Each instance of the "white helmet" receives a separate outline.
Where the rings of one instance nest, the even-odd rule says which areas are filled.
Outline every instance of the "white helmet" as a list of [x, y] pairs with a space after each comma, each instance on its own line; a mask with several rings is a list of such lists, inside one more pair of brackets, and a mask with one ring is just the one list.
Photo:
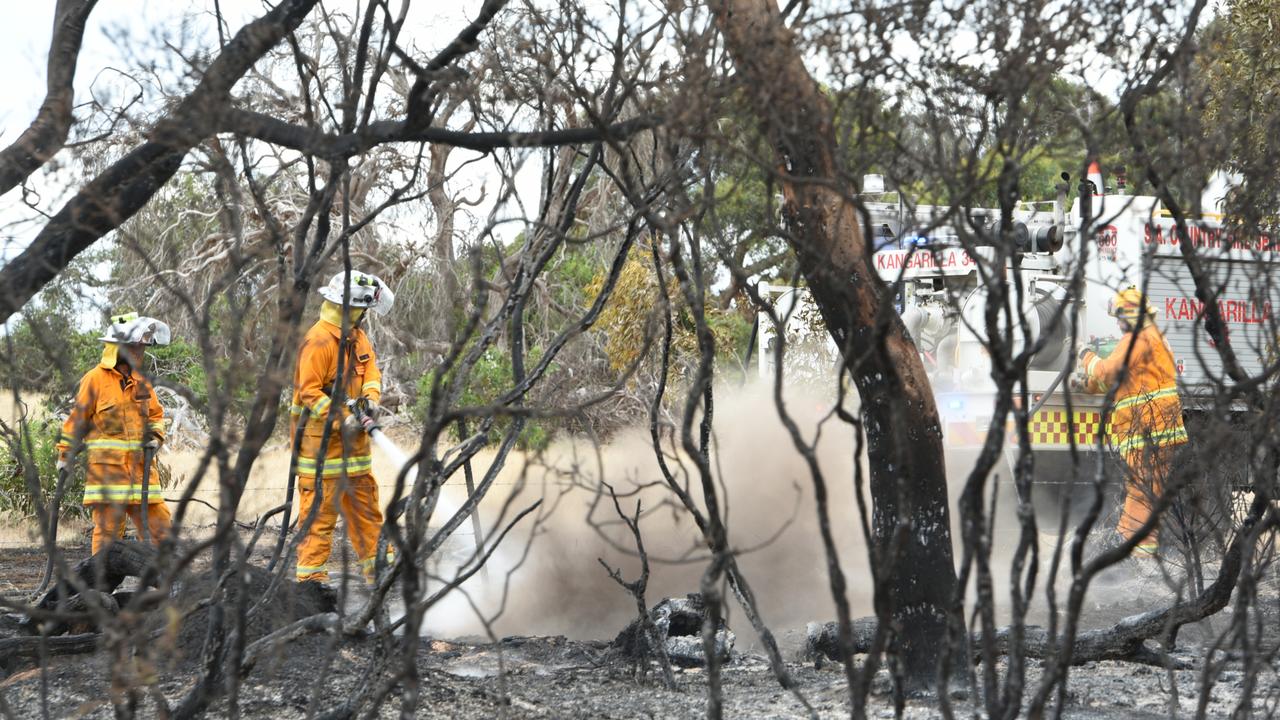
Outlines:
[[170, 341], [170, 329], [167, 324], [154, 318], [139, 316], [136, 312], [112, 316], [110, 320], [110, 325], [100, 340], [109, 343], [141, 344], [148, 345], [168, 345]]
[[[349, 306], [355, 308], [370, 308], [381, 316], [389, 312], [394, 302], [394, 294], [379, 278], [373, 275], [352, 270], [350, 274], [349, 296]], [[338, 305], [343, 305], [346, 273], [340, 272], [333, 276], [327, 285], [319, 289], [320, 295], [326, 300]]]

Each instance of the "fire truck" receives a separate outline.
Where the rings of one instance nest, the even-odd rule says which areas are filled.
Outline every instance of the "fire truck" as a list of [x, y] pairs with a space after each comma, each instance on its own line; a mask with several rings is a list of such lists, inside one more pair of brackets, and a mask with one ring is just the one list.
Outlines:
[[[1226, 377], [1176, 232], [1174, 219], [1155, 197], [1124, 194], [1124, 190], [1081, 192], [1068, 207], [1065, 183], [1054, 201], [1020, 205], [1008, 232], [997, 234], [998, 210], [966, 209], [967, 237], [990, 237], [1012, 237], [1019, 253], [1002, 268], [993, 267], [995, 248], [980, 241], [961, 244], [950, 207], [906, 206], [894, 194], [863, 195], [875, 237], [872, 265], [882, 280], [896, 288], [900, 316], [921, 355], [934, 387], [947, 451], [975, 451], [984, 443], [992, 421], [995, 393], [988, 350], [983, 341], [989, 279], [1003, 276], [1009, 284], [1008, 310], [1017, 321], [1012, 333], [1014, 353], [1035, 346], [1026, 381], [1031, 404], [1028, 428], [1035, 462], [1037, 510], [1057, 509], [1063, 501], [1078, 506], [1087, 494], [1072, 489], [1093, 474], [1099, 449], [1106, 454], [1101, 396], [1072, 392], [1068, 410], [1068, 377], [1078, 352], [1088, 344], [1105, 356], [1122, 334], [1114, 318], [1108, 315], [1109, 301], [1118, 290], [1132, 285], [1144, 290], [1174, 354], [1185, 418], [1193, 444], [1214, 424], [1212, 468], [1222, 482], [1248, 486], [1249, 437], [1233, 420], [1245, 409], [1219, 400]], [[1280, 256], [1270, 237], [1238, 237], [1222, 226], [1221, 215], [1206, 213], [1189, 220], [1189, 236], [1210, 277], [1224, 326], [1223, 332], [1245, 372], [1257, 377], [1280, 356], [1275, 310], [1280, 308]], [[812, 320], [818, 314], [806, 289], [765, 285], [760, 288], [786, 322], [782, 329], [808, 365], [839, 362], [834, 343], [816, 353]], [[763, 314], [760, 318], [758, 368], [762, 378], [772, 378], [777, 329]], [[1200, 206], [1218, 208], [1226, 184], [1217, 177]], [[1011, 463], [1017, 452], [1015, 432], [1007, 432], [1005, 459]], [[1079, 298], [1069, 292], [1083, 262], [1084, 291]], [[1021, 276], [1022, 299], [1014, 297], [1014, 272]], [[1082, 211], [1090, 217], [1089, 232], [1082, 236]], [[1081, 188], [1103, 188], [1091, 167], [1092, 182]], [[792, 350], [787, 350], [783, 368], [790, 374]]]

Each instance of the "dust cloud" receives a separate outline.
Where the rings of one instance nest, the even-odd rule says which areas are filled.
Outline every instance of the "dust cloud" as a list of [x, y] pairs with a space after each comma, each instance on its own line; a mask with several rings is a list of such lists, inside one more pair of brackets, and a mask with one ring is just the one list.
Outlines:
[[[646, 427], [621, 433], [600, 449], [581, 439], [559, 440], [540, 458], [517, 458], [508, 463], [496, 490], [481, 509], [487, 525], [511, 490], [520, 490], [515, 506], [540, 498], [556, 508], [531, 537], [525, 529], [510, 536], [503, 555], [493, 560], [487, 584], [474, 579], [465, 587], [482, 613], [498, 616], [490, 628], [497, 636], [561, 634], [580, 639], [612, 637], [636, 615], [634, 599], [608, 577], [598, 558], [634, 581], [640, 574], [639, 560], [621, 549], [634, 549], [634, 539], [618, 520], [610, 497], [595, 494], [601, 477], [617, 490], [624, 511], [631, 514], [639, 497], [646, 511], [640, 526], [652, 564], [646, 601], [698, 591], [707, 558], [693, 523], [662, 480]], [[776, 633], [801, 630], [807, 622], [835, 619], [826, 560], [822, 549], [811, 473], [780, 420], [769, 387], [755, 385], [719, 391], [716, 407], [713, 468], [726, 504], [731, 544], [759, 602], [764, 619]], [[827, 486], [831, 524], [854, 618], [872, 614], [872, 585], [854, 490], [855, 445], [852, 430], [830, 414], [830, 401], [815, 393], [792, 390], [786, 407], [808, 441], [818, 437], [816, 456]], [[1009, 568], [1019, 533], [1007, 464], [1001, 460], [988, 478], [985, 509], [993, 492], [999, 492], [991, 562], [998, 606], [1009, 591]], [[482, 630], [468, 601], [456, 596], [428, 615], [428, 632], [444, 636], [478, 633]], [[953, 547], [959, 560], [958, 497], [977, 457], [975, 449], [947, 452]], [[692, 495], [701, 502], [701, 489], [691, 462], [667, 456], [677, 477], [687, 477]], [[742, 645], [755, 640], [735, 602], [730, 603], [731, 621], [736, 620]], [[528, 555], [505, 583], [506, 574], [520, 559], [527, 543]], [[457, 483], [450, 485], [456, 504], [465, 497]], [[1041, 561], [1046, 564], [1051, 548], [1045, 549], [1042, 537]], [[866, 455], [859, 459], [866, 484]]]
[[[539, 458], [514, 461], [509, 477], [523, 475], [526, 485], [516, 505], [540, 497], [556, 507], [533, 534], [515, 533], [506, 557], [517, 557], [528, 542], [528, 557], [510, 579], [504, 611], [493, 626], [496, 634], [562, 634], [577, 638], [610, 638], [636, 615], [634, 600], [607, 575], [598, 558], [633, 581], [640, 574], [639, 560], [619, 548], [634, 549], [634, 539], [618, 519], [610, 497], [594, 493], [601, 477], [619, 493], [623, 510], [631, 514], [639, 497], [646, 512], [640, 524], [651, 565], [647, 601], [698, 591], [707, 562], [696, 528], [668, 487], [656, 485], [662, 478], [646, 428], [621, 433], [597, 451], [589, 442], [578, 439], [558, 441]], [[768, 388], [751, 387], [730, 393], [722, 389], [716, 400], [713, 469], [726, 502], [730, 541], [767, 622], [777, 630], [801, 627], [810, 620], [834, 618], [809, 469], [782, 425]], [[850, 428], [833, 417], [826, 417], [815, 453], [828, 485], [832, 530], [848, 580], [850, 601], [856, 614], [871, 612], [871, 584], [853, 490], [854, 441]], [[786, 405], [807, 439], [812, 439], [831, 405], [814, 394], [790, 392]], [[431, 630], [446, 635], [479, 631], [480, 627], [456, 601], [445, 611], [429, 615]], [[468, 587], [481, 609], [491, 613], [501, 606], [503, 571], [493, 567], [487, 588], [473, 581]], [[700, 482], [688, 457], [667, 457], [674, 473], [689, 482], [692, 495], [701, 500]], [[495, 493], [481, 510], [489, 517], [506, 493]], [[742, 642], [750, 642], [750, 632], [743, 632]]]

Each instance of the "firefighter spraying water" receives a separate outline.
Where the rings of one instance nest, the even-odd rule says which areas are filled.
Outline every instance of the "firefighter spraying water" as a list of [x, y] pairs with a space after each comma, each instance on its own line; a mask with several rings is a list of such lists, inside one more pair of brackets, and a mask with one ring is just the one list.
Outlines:
[[[377, 482], [373, 475], [372, 446], [377, 446], [405, 476], [405, 487], [413, 487], [417, 472], [416, 464], [381, 430], [381, 375], [373, 345], [362, 326], [367, 310], [384, 315], [393, 305], [395, 297], [380, 278], [360, 271], [338, 273], [319, 291], [323, 299], [318, 320], [306, 334], [296, 364], [293, 400], [292, 454], [286, 507], [291, 507], [296, 477], [298, 498], [297, 530], [305, 534], [299, 545], [296, 572], [297, 581], [329, 583], [328, 563], [339, 512], [344, 518], [357, 561], [367, 582], [374, 582], [380, 570], [395, 562], [391, 548], [379, 557], [383, 518]], [[437, 516], [452, 517], [460, 509], [441, 496], [436, 503]], [[274, 557], [280, 557], [290, 517], [286, 515]], [[481, 542], [478, 517], [473, 514], [477, 545]]]

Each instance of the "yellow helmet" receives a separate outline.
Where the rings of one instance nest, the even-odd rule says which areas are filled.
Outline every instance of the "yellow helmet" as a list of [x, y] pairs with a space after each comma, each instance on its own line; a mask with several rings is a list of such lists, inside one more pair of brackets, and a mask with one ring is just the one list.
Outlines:
[[1154, 318], [1154, 312], [1143, 293], [1136, 286], [1130, 286], [1118, 292], [1112, 299], [1109, 305], [1108, 314], [1114, 317], [1126, 319], [1130, 321], [1136, 321], [1141, 313]]

